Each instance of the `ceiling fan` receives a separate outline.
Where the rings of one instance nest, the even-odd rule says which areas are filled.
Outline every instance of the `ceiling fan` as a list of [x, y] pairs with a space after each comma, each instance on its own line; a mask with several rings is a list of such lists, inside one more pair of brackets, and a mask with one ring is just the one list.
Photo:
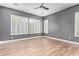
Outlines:
[[49, 8], [43, 5], [46, 5], [44, 3], [40, 3], [42, 4], [38, 7], [33, 9], [37, 9], [41, 8], [47, 10], [49, 10]]

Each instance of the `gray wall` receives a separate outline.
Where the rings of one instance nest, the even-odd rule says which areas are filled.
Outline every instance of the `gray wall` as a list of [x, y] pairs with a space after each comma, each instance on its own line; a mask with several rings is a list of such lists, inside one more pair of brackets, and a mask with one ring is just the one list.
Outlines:
[[[76, 6], [72, 7], [58, 12], [48, 16], [44, 17], [45, 20], [46, 19], [48, 19], [48, 36], [59, 38], [72, 41], [79, 42], [79, 38], [75, 37], [74, 36], [74, 31], [75, 27], [74, 29], [75, 25], [74, 27], [75, 23], [74, 20], [75, 22], [75, 12], [79, 12], [79, 5]], [[38, 16], [33, 15], [26, 13], [14, 10], [2, 7], [0, 7], [0, 40], [3, 40], [1, 41], [6, 40], [11, 40], [10, 31], [10, 15], [14, 15], [12, 14], [26, 17], [30, 17], [40, 19], [42, 22], [42, 25], [43, 25], [43, 20], [42, 20], [43, 18], [42, 18]], [[27, 35], [28, 34], [24, 35], [22, 35], [12, 36], [15, 38], [22, 38], [34, 36], [38, 35], [36, 36], [44, 34], [43, 31], [44, 33], [43, 28], [42, 26], [42, 28], [42, 33], [35, 34], [31, 35], [33, 34]], [[72, 39], [69, 39], [70, 38]]]
[[[29, 17], [38, 19], [42, 21], [42, 18], [38, 16], [33, 15], [26, 13], [15, 10], [9, 9], [10, 8], [0, 7], [0, 40], [3, 40], [1, 41], [6, 40], [11, 40], [10, 31], [10, 23], [11, 17], [9, 16], [13, 15], [17, 15], [25, 17]], [[34, 36], [38, 35], [36, 36], [41, 35], [41, 33], [36, 34], [32, 35], [33, 34], [27, 35], [28, 34], [22, 35], [13, 36], [11, 37], [18, 38], [22, 38]]]
[[72, 7], [58, 12], [45, 17], [44, 19], [48, 19], [48, 24], [49, 22], [48, 27], [48, 36], [54, 37], [67, 40], [72, 41], [79, 42], [79, 38], [78, 37], [74, 37], [75, 21], [75, 12], [79, 12], [79, 5], [74, 6]]
[[2, 13], [0, 8], [0, 41], [2, 38], [2, 34], [3, 36], [2, 31]]

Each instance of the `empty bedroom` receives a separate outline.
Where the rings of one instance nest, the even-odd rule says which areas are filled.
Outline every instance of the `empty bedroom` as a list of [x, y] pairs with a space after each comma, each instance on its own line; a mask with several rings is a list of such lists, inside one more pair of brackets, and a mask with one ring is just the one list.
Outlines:
[[77, 3], [0, 3], [0, 56], [79, 56], [79, 4]]

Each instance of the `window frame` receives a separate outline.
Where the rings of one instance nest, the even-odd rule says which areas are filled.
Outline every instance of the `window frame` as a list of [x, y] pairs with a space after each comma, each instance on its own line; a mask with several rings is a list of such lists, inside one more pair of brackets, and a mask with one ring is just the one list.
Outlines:
[[[44, 33], [47, 34], [48, 34], [48, 20], [46, 18], [44, 21]], [[47, 24], [46, 25], [46, 23], [47, 23]]]
[[[10, 23], [10, 28], [11, 26], [10, 31], [10, 35], [19, 35], [28, 34], [28, 17], [21, 16], [15, 15], [11, 15], [10, 18], [11, 16]], [[22, 33], [17, 33], [17, 27], [16, 29], [15, 27], [16, 31], [15, 30], [16, 33], [13, 34], [12, 31], [12, 17], [14, 16], [22, 18], [26, 18], [25, 19], [27, 18], [27, 33], [24, 33], [20, 32]], [[20, 31], [21, 29], [21, 23], [20, 25]], [[20, 23], [22, 21], [21, 19]], [[23, 28], [23, 30], [24, 30], [24, 29]]]
[[[40, 19], [32, 18], [22, 16], [16, 15], [11, 15], [10, 18], [11, 18], [10, 21], [10, 28], [11, 26], [10, 31], [10, 35], [20, 35], [29, 34], [37, 34], [42, 32], [42, 23]], [[12, 17], [14, 16], [22, 18], [20, 17], [25, 18], [27, 18], [27, 25], [28, 23], [27, 28], [27, 33], [22, 33], [14, 34], [16, 33], [13, 34], [12, 31]], [[36, 32], [30, 33], [29, 27], [30, 21], [30, 19], [31, 19], [35, 19], [36, 21], [39, 20], [40, 22], [40, 30], [39, 31], [41, 32], [35, 33]], [[21, 31], [21, 26], [20, 29]], [[17, 27], [16, 30], [17, 32]], [[13, 31], [15, 32], [15, 30]], [[33, 29], [34, 29], [34, 28], [33, 27]], [[24, 30], [24, 29], [23, 28], [23, 30]]]

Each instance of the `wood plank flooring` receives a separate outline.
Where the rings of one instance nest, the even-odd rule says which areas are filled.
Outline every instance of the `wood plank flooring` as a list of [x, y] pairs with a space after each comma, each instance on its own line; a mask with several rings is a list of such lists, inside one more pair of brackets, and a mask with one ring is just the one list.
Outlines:
[[0, 56], [78, 56], [79, 54], [79, 45], [69, 43], [56, 40], [52, 39], [50, 39], [43, 37], [39, 37], [41, 38], [35, 38], [28, 40], [24, 40], [12, 42], [0, 44]]

